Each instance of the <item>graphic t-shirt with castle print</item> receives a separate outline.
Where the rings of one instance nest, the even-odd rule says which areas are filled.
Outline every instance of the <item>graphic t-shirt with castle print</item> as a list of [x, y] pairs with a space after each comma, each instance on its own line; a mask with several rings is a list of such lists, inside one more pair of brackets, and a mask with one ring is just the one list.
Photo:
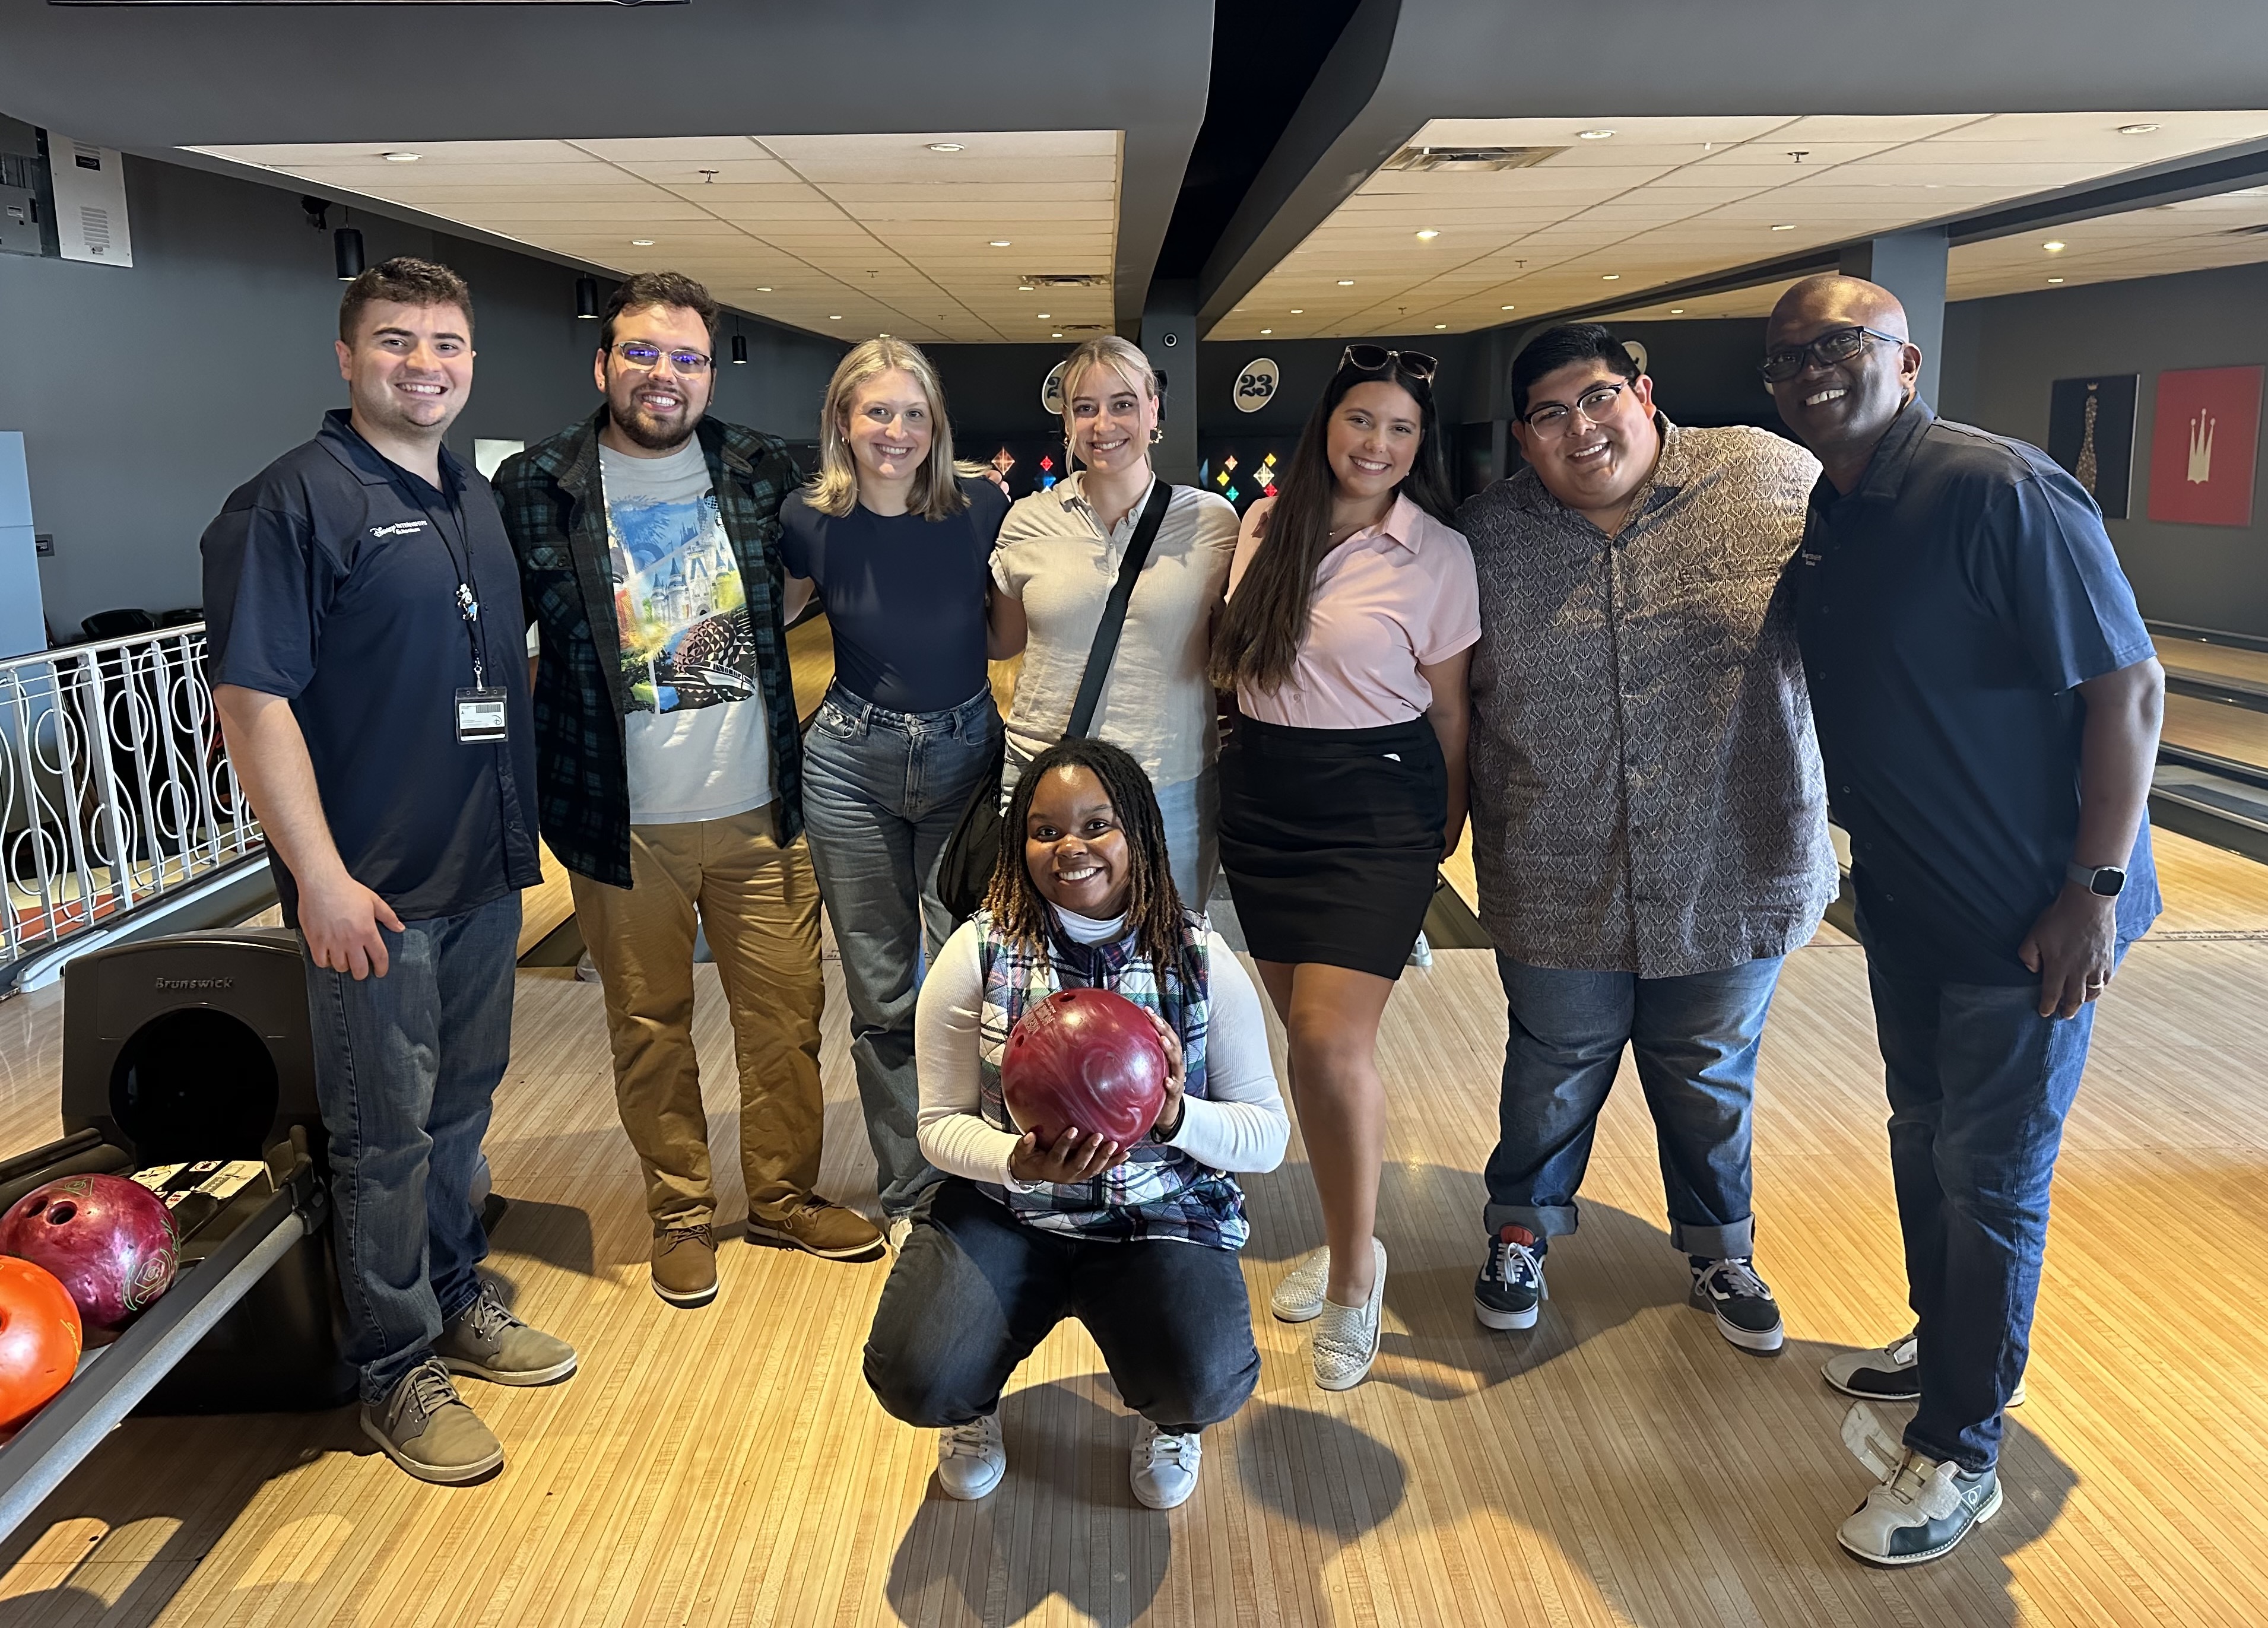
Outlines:
[[699, 440], [690, 440], [664, 458], [639, 458], [600, 447], [621, 655], [633, 702], [624, 726], [632, 824], [666, 824], [725, 818], [762, 806], [772, 798], [767, 723], [739, 564], [725, 534]]

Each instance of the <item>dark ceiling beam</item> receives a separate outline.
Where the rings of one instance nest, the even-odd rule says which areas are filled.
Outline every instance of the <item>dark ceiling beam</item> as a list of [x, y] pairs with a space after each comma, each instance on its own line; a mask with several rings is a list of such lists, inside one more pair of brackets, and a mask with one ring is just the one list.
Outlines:
[[50, 5], [44, 0], [0, 0], [0, 112], [86, 141], [146, 153], [187, 145], [312, 143], [1101, 129], [1123, 131], [1114, 284], [1116, 316], [1122, 328], [1137, 323], [1205, 109], [1213, 0], [1146, 0], [1138, 15], [1080, 7], [1042, 10], [1023, 0], [978, 0], [905, 10], [880, 44], [870, 10], [794, 0], [704, 0], [690, 5]]

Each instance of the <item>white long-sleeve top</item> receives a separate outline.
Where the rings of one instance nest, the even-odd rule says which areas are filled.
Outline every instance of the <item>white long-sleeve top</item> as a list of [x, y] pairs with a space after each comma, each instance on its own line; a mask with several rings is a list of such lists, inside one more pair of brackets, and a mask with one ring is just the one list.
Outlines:
[[[924, 1156], [937, 1169], [976, 1181], [1029, 1190], [1009, 1174], [1009, 1161], [1020, 1138], [985, 1122], [980, 1112], [979, 1026], [983, 990], [978, 932], [973, 921], [956, 930], [925, 976], [916, 1007], [916, 1055], [919, 1094], [917, 1140]], [[1274, 1072], [1258, 993], [1243, 968], [1218, 934], [1209, 934], [1210, 1005], [1206, 1052], [1206, 1097], [1183, 1096], [1183, 1120], [1169, 1143], [1204, 1166], [1226, 1172], [1263, 1172], [1280, 1164], [1288, 1141], [1288, 1118]], [[1123, 917], [1103, 922], [1058, 910], [1065, 935], [1088, 945], [1115, 939], [1125, 932]]]

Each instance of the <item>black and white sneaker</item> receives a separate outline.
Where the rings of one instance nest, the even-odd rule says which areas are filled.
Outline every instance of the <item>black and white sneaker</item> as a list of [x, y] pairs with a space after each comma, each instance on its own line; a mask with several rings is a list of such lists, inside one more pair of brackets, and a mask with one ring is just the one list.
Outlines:
[[1541, 1300], [1548, 1297], [1542, 1271], [1545, 1246], [1528, 1229], [1506, 1222], [1490, 1242], [1488, 1256], [1475, 1281], [1474, 1302], [1476, 1319], [1486, 1328], [1500, 1330], [1525, 1330], [1536, 1324]]
[[1976, 1525], [1991, 1520], [2003, 1503], [1995, 1468], [1969, 1474], [1949, 1461], [1937, 1461], [1908, 1448], [1860, 1506], [1838, 1529], [1837, 1540], [1846, 1551], [1860, 1560], [1881, 1566], [1902, 1566], [1926, 1563], [1951, 1551]]
[[[1918, 1331], [1913, 1331], [1882, 1348], [1839, 1352], [1822, 1365], [1822, 1376], [1834, 1389], [1863, 1400], [1907, 1403], [1918, 1402]], [[2024, 1382], [2021, 1378], [2007, 1405], [2012, 1407], [2021, 1405], [2027, 1398]]]
[[1692, 1260], [1691, 1304], [1713, 1313], [1722, 1337], [1742, 1349], [1762, 1354], [1778, 1351], [1784, 1343], [1784, 1328], [1778, 1308], [1769, 1286], [1757, 1276], [1749, 1257]]

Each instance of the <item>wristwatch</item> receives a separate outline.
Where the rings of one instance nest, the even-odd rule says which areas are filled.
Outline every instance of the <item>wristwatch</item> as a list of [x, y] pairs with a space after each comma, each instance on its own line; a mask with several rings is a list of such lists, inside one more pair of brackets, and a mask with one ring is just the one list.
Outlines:
[[2067, 880], [2080, 886], [2098, 896], [2115, 897], [2120, 894], [2125, 883], [2126, 874], [2124, 868], [2117, 866], [2089, 867], [2073, 862], [2066, 866]]

